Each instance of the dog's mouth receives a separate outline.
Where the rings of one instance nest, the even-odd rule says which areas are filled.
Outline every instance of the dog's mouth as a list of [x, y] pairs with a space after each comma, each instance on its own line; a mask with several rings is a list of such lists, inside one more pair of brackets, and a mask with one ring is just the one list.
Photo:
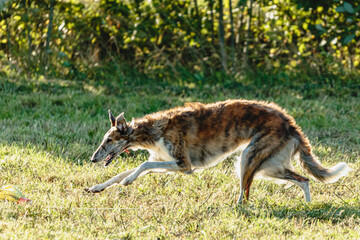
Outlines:
[[109, 165], [113, 160], [114, 159], [121, 153], [123, 152], [130, 153], [127, 148], [124, 148], [123, 150], [117, 153], [112, 153], [107, 156], [105, 161], [104, 164], [105, 167]]
[[106, 158], [105, 163], [104, 161], [104, 166], [108, 166], [112, 161], [113, 160], [115, 155], [113, 154], [109, 154]]

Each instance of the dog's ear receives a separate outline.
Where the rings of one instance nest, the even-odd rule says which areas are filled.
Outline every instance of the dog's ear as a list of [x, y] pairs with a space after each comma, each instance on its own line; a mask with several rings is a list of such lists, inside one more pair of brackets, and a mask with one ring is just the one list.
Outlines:
[[114, 126], [116, 126], [116, 120], [112, 113], [111, 112], [110, 108], [108, 111], [109, 115], [109, 117], [111, 124], [112, 128]]
[[132, 120], [127, 126], [128, 127], [127, 130], [126, 134], [127, 136], [131, 134], [134, 130], [135, 123], [135, 119], [133, 117]]
[[120, 132], [124, 132], [126, 131], [128, 127], [126, 121], [126, 119], [124, 117], [124, 112], [123, 112], [116, 118], [115, 125], [120, 131]]

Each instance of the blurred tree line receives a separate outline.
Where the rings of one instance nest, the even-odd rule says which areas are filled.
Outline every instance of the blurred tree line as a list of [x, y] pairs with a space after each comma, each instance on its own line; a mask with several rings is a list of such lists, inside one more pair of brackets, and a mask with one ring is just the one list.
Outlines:
[[224, 73], [236, 76], [250, 71], [271, 74], [283, 73], [288, 75], [307, 74], [319, 76], [330, 74], [341, 75], [345, 72], [360, 73], [360, 5], [358, 0], [323, 0], [313, 1], [291, 0], [117, 0], [0, 0], [0, 73], [6, 74], [15, 69], [17, 72], [47, 74], [56, 77], [78, 78], [76, 77], [96, 78], [100, 68], [122, 72], [135, 71], [162, 78], [173, 78], [178, 75], [187, 75], [200, 81], [219, 80]]

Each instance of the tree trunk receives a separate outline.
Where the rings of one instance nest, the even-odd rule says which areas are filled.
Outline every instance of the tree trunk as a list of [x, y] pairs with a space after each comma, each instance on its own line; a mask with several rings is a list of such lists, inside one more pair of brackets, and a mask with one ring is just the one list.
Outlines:
[[223, 20], [223, 4], [222, 0], [219, 0], [219, 38], [220, 48], [221, 60], [222, 66], [224, 71], [227, 71], [226, 52], [225, 45], [225, 36]]
[[28, 11], [29, 7], [29, 4], [26, 0], [25, 5], [25, 12], [26, 28], [26, 34], [28, 42], [28, 66], [30, 62], [31, 64], [32, 54], [32, 41], [30, 33], [30, 24]]
[[194, 0], [195, 10], [196, 18], [197, 26], [197, 30], [200, 34], [201, 32], [201, 20], [199, 16], [199, 12], [198, 7], [197, 0]]
[[232, 0], [229, 0], [229, 12], [230, 18], [231, 34], [231, 39], [230, 37], [231, 45], [231, 56], [232, 64], [234, 64], [235, 58], [234, 59], [235, 54], [235, 50], [234, 27], [232, 9]]
[[244, 69], [248, 69], [249, 65], [248, 52], [249, 41], [250, 39], [251, 30], [252, 12], [252, 8], [253, 0], [249, 0], [248, 15], [248, 24], [247, 29], [244, 46], [243, 57], [243, 65]]
[[44, 58], [44, 63], [47, 69], [49, 66], [48, 55], [51, 51], [50, 48], [50, 44], [52, 32], [53, 24], [53, 17], [55, 2], [55, 0], [51, 0], [50, 2], [49, 15], [49, 19], [47, 35], [46, 42]]
[[210, 11], [211, 15], [211, 42], [213, 47], [215, 46], [214, 41], [215, 41], [214, 38], [215, 40], [214, 27], [214, 21], [213, 6], [214, 5], [213, 0], [209, 0], [209, 6], [211, 13]]
[[5, 20], [6, 30], [7, 36], [8, 52], [8, 57], [10, 57], [11, 53], [11, 37], [9, 25], [7, 18], [3, 19]]

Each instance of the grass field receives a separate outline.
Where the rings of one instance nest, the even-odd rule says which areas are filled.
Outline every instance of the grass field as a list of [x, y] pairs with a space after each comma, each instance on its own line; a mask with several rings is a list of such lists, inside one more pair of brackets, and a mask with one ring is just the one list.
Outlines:
[[[145, 85], [111, 81], [100, 84], [61, 80], [46, 80], [28, 81], [0, 78], [0, 186], [9, 184], [16, 185], [25, 195], [33, 201], [33, 205], [18, 205], [7, 202], [0, 202], [0, 239], [158, 239], [332, 239], [360, 239], [360, 100], [357, 88], [341, 87], [274, 87], [255, 87], [238, 85], [222, 86], [208, 86], [152, 84]], [[302, 190], [294, 186], [288, 189], [268, 181], [258, 181], [253, 184], [250, 201], [236, 210], [236, 202], [239, 192], [239, 181], [235, 176], [231, 158], [216, 166], [195, 175], [146, 175], [128, 187], [116, 186], [96, 195], [85, 193], [83, 189], [102, 182], [123, 171], [137, 166], [147, 158], [146, 152], [123, 154], [107, 168], [88, 161], [110, 125], [107, 114], [109, 107], [115, 115], [123, 111], [128, 119], [182, 104], [191, 101], [211, 102], [232, 98], [241, 98], [274, 101], [288, 110], [309, 137], [315, 153], [325, 166], [331, 166], [340, 161], [346, 162], [355, 170], [335, 184], [323, 184], [311, 180], [312, 203], [304, 203]]]

